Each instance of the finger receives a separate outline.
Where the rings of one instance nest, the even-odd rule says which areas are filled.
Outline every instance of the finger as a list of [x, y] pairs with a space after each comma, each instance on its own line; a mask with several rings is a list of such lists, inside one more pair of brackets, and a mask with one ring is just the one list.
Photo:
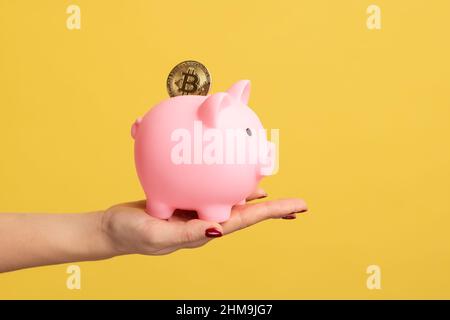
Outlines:
[[290, 199], [286, 199], [257, 203], [233, 208], [233, 210], [230, 219], [222, 225], [225, 234], [247, 227], [267, 219], [278, 218], [292, 214], [306, 212], [307, 206], [303, 200], [295, 198]]
[[205, 245], [212, 240], [211, 238], [207, 238], [207, 239], [193, 242], [185, 243], [174, 246], [171, 247], [171, 252], [176, 251], [182, 249], [192, 249], [200, 247]]
[[296, 219], [296, 214], [291, 214], [281, 217], [281, 219], [290, 220]]
[[178, 246], [179, 245], [184, 246], [187, 244], [222, 236], [223, 234], [223, 229], [221, 225], [217, 223], [205, 221], [197, 219], [193, 219], [186, 222], [166, 222], [165, 227], [160, 230], [160, 236], [164, 239], [163, 241], [169, 246], [174, 245]]
[[267, 193], [261, 188], [259, 187], [246, 198], [247, 201], [251, 201], [257, 199], [261, 199], [267, 197]]
[[197, 248], [203, 246], [212, 240], [211, 238], [206, 238], [208, 239], [201, 240], [194, 242], [186, 243], [181, 246], [178, 247], [178, 249], [190, 249]]

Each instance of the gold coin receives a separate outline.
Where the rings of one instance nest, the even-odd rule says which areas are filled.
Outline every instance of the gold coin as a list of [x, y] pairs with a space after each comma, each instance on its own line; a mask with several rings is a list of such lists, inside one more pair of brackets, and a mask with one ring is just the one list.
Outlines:
[[167, 90], [170, 97], [182, 95], [201, 95], [205, 96], [208, 94], [211, 84], [211, 77], [209, 72], [205, 66], [199, 62], [195, 61], [184, 61], [175, 66], [171, 71], [167, 79]]

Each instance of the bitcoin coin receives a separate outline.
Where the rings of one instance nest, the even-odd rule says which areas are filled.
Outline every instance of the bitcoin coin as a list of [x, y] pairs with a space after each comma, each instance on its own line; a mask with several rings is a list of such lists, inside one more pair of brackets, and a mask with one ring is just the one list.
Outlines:
[[182, 62], [175, 66], [171, 71], [167, 79], [167, 90], [170, 97], [182, 95], [201, 95], [205, 96], [208, 94], [211, 84], [211, 78], [210, 74], [205, 66], [199, 62], [190, 60]]

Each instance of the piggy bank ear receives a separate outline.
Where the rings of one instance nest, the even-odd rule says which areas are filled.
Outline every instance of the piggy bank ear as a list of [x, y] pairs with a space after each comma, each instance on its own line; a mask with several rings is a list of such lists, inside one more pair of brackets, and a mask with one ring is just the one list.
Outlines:
[[248, 102], [250, 93], [250, 81], [248, 80], [241, 80], [232, 85], [232, 86], [227, 92], [232, 96], [240, 101], [247, 106]]
[[207, 126], [212, 128], [217, 127], [217, 123], [220, 111], [224, 108], [230, 106], [232, 102], [229, 95], [226, 93], [217, 93], [210, 96], [205, 99], [205, 100], [200, 106], [198, 110], [198, 116], [201, 121]]

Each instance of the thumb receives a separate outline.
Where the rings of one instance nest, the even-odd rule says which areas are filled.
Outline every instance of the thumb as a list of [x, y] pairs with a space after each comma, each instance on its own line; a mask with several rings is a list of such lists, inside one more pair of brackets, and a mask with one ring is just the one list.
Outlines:
[[208, 239], [209, 238], [215, 238], [223, 236], [223, 231], [222, 226], [218, 223], [205, 221], [197, 219], [193, 219], [188, 221], [182, 225], [179, 232], [178, 241], [182, 243], [188, 243], [195, 242]]

